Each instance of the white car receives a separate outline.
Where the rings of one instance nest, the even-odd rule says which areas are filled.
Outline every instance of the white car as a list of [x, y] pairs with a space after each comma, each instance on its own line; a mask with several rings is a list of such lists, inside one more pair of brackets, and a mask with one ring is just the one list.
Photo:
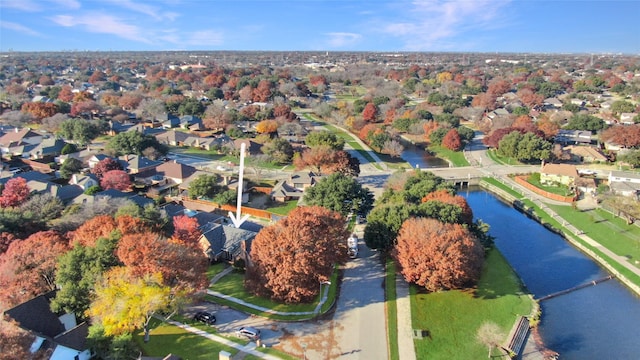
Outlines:
[[241, 327], [236, 331], [236, 335], [240, 337], [244, 337], [250, 340], [256, 340], [260, 338], [260, 330], [252, 327]]

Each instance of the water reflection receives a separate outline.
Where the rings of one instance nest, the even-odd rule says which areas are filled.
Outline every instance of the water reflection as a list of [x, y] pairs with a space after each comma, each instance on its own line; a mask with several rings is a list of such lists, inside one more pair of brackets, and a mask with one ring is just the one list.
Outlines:
[[447, 167], [449, 166], [447, 161], [434, 156], [428, 152], [424, 150], [424, 148], [420, 146], [413, 145], [412, 143], [403, 140], [401, 142], [404, 147], [404, 150], [401, 155], [401, 158], [411, 165], [415, 169], [417, 165], [420, 168], [424, 168]]

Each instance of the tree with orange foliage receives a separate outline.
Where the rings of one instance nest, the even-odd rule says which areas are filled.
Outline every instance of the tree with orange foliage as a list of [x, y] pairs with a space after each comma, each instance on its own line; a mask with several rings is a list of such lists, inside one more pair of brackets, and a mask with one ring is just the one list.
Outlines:
[[457, 130], [458, 129], [453, 128], [452, 129], [448, 131], [445, 135], [442, 140], [442, 146], [446, 147], [448, 149], [453, 151], [457, 151], [461, 150], [462, 146], [462, 142], [459, 134]]
[[438, 201], [446, 204], [450, 204], [458, 206], [462, 210], [462, 214], [461, 219], [463, 223], [470, 225], [473, 223], [473, 213], [471, 208], [468, 204], [464, 197], [457, 195], [452, 195], [448, 190], [444, 189], [440, 189], [432, 192], [428, 194], [422, 199], [422, 204], [431, 201]]
[[490, 94], [495, 97], [500, 96], [504, 94], [509, 91], [510, 91], [512, 85], [511, 82], [503, 79], [496, 79], [491, 82], [488, 86], [487, 90], [487, 94]]
[[29, 102], [23, 104], [21, 108], [21, 112], [30, 114], [34, 117], [39, 120], [55, 115], [58, 111], [58, 106], [53, 103], [33, 102]]
[[0, 233], [0, 255], [6, 252], [11, 243], [17, 239], [15, 235], [11, 233], [4, 231]]
[[74, 93], [72, 92], [73, 88], [72, 87], [68, 85], [63, 85], [58, 95], [58, 99], [65, 102], [70, 102], [72, 101], [74, 97]]
[[274, 133], [277, 131], [278, 127], [278, 123], [274, 120], [264, 120], [259, 122], [256, 126], [256, 130], [258, 133], [265, 134]]
[[541, 131], [544, 135], [545, 139], [550, 139], [556, 136], [560, 128], [560, 126], [558, 123], [547, 118], [544, 118], [539, 120], [536, 124], [537, 127], [539, 131]]
[[484, 250], [480, 242], [463, 226], [459, 224], [446, 224], [434, 219], [422, 218], [410, 218], [403, 223], [397, 238], [397, 245], [392, 254], [400, 266], [400, 271], [407, 282], [414, 283], [425, 288], [430, 291], [437, 291], [470, 287], [479, 279], [484, 259]]
[[395, 119], [396, 111], [395, 109], [388, 109], [385, 114], [384, 124], [392, 124]]
[[19, 304], [45, 292], [56, 289], [55, 274], [57, 257], [69, 250], [67, 240], [56, 231], [43, 231], [35, 233], [24, 240], [12, 242], [6, 252], [0, 256], [0, 303], [9, 307]]
[[428, 121], [423, 124], [423, 131], [424, 129], [425, 137], [426, 141], [429, 141], [429, 138], [432, 133], [439, 128], [440, 128], [440, 124], [436, 121], [431, 120], [433, 121]]
[[378, 110], [377, 106], [372, 102], [368, 102], [364, 108], [363, 113], [362, 111], [363, 120], [370, 122], [374, 122], [377, 120]]
[[253, 101], [261, 102], [265, 102], [268, 101], [272, 94], [272, 83], [268, 80], [264, 79], [259, 82], [257, 87], [256, 88], [253, 92]]
[[319, 174], [322, 173], [322, 169], [332, 163], [334, 159], [334, 153], [337, 151], [326, 145], [319, 145], [306, 149], [298, 156], [294, 157], [293, 163], [298, 171], [307, 167], [312, 167], [314, 171]]
[[309, 82], [312, 86], [316, 87], [320, 85], [326, 85], [327, 83], [327, 79], [323, 76], [325, 75], [311, 75], [309, 78]]
[[536, 130], [536, 126], [533, 122], [530, 116], [526, 115], [522, 115], [518, 117], [517, 117], [512, 125], [513, 128], [518, 128], [533, 132]]
[[35, 336], [29, 332], [20, 328], [16, 323], [4, 319], [0, 319], [0, 340], [0, 354], [7, 360], [24, 360], [47, 359], [49, 357], [42, 353], [42, 350], [36, 353], [32, 353], [30, 349], [35, 339]]
[[151, 231], [149, 224], [140, 218], [127, 215], [123, 215], [115, 217], [116, 226], [119, 231], [121, 235], [134, 234], [146, 233]]
[[543, 95], [537, 94], [530, 89], [526, 88], [521, 88], [517, 93], [517, 95], [523, 103], [525, 105], [530, 108], [535, 106], [542, 105], [544, 99]]
[[601, 140], [605, 142], [611, 142], [626, 148], [635, 148], [640, 146], [640, 124], [636, 124], [632, 125], [618, 125], [612, 126], [603, 131], [601, 135]]
[[117, 228], [115, 221], [111, 215], [99, 215], [83, 223], [79, 228], [72, 232], [67, 234], [70, 239], [70, 243], [73, 244], [77, 243], [84, 246], [95, 246], [96, 241], [101, 238], [108, 238], [114, 235], [114, 232]]
[[496, 96], [493, 94], [486, 92], [488, 93], [482, 93], [475, 95], [472, 101], [472, 106], [475, 107], [479, 107], [484, 108], [488, 110], [494, 110], [496, 107]]
[[345, 220], [340, 214], [319, 206], [308, 206], [295, 208], [287, 217], [261, 230], [253, 241], [251, 249], [251, 264], [247, 269], [245, 284], [249, 291], [258, 295], [268, 297], [278, 302], [291, 303], [310, 302], [318, 295], [319, 282], [327, 280], [331, 275], [336, 264], [343, 264], [347, 259], [346, 240], [350, 233], [344, 228]]
[[119, 98], [118, 103], [124, 110], [128, 110], [128, 111], [136, 109], [143, 99], [142, 95], [136, 93], [126, 92]]
[[202, 250], [194, 247], [167, 241], [159, 235], [151, 232], [124, 235], [118, 243], [116, 254], [118, 258], [129, 270], [134, 276], [141, 277], [158, 273], [162, 274], [162, 283], [173, 288], [194, 292], [204, 289], [207, 282], [206, 271], [208, 260]]
[[197, 219], [195, 218], [183, 215], [173, 217], [173, 227], [174, 229], [172, 238], [170, 240], [174, 242], [188, 246], [194, 247], [199, 249], [199, 245], [198, 241], [202, 233], [199, 229], [199, 225]]

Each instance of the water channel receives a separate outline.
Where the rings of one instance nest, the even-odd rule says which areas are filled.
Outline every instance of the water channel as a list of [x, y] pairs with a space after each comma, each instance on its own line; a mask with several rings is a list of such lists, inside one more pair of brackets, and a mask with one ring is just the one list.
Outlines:
[[[637, 329], [640, 322], [640, 299], [616, 280], [610, 280], [541, 302], [543, 315], [540, 327], [540, 333], [547, 347], [559, 353], [561, 359], [640, 359], [640, 333]], [[574, 248], [560, 236], [550, 231], [489, 193], [481, 190], [460, 191], [460, 195], [465, 196], [475, 215], [490, 225], [490, 233], [496, 238], [495, 243], [533, 295], [538, 298], [607, 276], [608, 274], [589, 258]]]
[[418, 167], [421, 168], [448, 167], [449, 165], [447, 161], [437, 157], [426, 151], [423, 146], [415, 145], [410, 142], [405, 140], [400, 140], [401, 144], [403, 145], [404, 149], [401, 155], [401, 158], [411, 165], [414, 168]]

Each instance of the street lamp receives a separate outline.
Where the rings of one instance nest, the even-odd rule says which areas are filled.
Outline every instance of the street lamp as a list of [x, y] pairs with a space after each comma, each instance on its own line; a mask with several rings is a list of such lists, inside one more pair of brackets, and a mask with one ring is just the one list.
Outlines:
[[320, 294], [320, 301], [322, 301], [322, 285], [331, 285], [331, 282], [329, 281], [321, 281], [319, 282], [320, 284], [320, 290], [319, 288], [320, 292], [319, 292]]

